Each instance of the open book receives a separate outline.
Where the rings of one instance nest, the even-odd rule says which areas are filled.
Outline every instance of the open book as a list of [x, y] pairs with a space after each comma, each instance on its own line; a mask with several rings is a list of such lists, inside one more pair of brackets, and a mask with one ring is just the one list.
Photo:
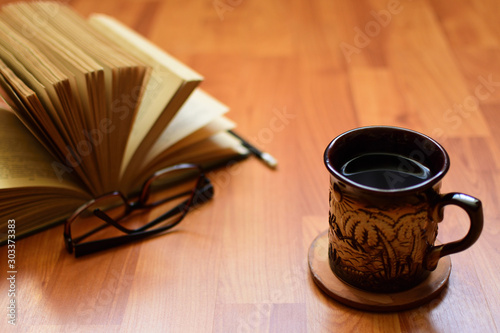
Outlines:
[[28, 234], [60, 222], [89, 199], [118, 189], [126, 194], [134, 192], [150, 174], [162, 168], [184, 162], [195, 163], [210, 167], [232, 159], [246, 156], [248, 151], [236, 138], [227, 133], [236, 125], [224, 116], [228, 108], [199, 88], [201, 76], [114, 19], [104, 15], [93, 15], [87, 20], [72, 11], [68, 6], [54, 2], [28, 2], [5, 5], [0, 11], [0, 79], [1, 95], [9, 108], [0, 108], [0, 242], [5, 241], [8, 220], [16, 219], [16, 236]]

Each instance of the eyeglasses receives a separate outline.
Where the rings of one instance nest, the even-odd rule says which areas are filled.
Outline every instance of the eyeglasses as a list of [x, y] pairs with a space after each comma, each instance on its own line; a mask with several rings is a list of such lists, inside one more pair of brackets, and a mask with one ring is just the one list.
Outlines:
[[[145, 181], [137, 199], [132, 201], [128, 199], [120, 192], [116, 191], [91, 200], [77, 209], [73, 215], [66, 221], [64, 229], [64, 237], [66, 248], [69, 253], [75, 253], [75, 257], [86, 255], [148, 237], [165, 231], [179, 224], [192, 208], [209, 200], [213, 197], [213, 186], [198, 165], [191, 164], [179, 164], [159, 171], [155, 173]], [[156, 206], [161, 208], [161, 215], [144, 225], [144, 217], [133, 218], [140, 213], [148, 212], [150, 216]], [[117, 232], [121, 236], [116, 236]]]

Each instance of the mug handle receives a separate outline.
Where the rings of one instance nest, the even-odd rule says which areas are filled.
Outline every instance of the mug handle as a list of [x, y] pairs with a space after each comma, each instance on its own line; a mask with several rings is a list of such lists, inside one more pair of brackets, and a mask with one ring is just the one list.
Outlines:
[[481, 234], [483, 227], [483, 213], [481, 201], [471, 196], [461, 193], [449, 193], [440, 197], [439, 201], [435, 207], [437, 213], [438, 221], [442, 221], [444, 208], [447, 205], [455, 205], [460, 207], [466, 211], [470, 220], [470, 227], [468, 232], [465, 237], [461, 240], [431, 247], [425, 259], [424, 266], [427, 270], [433, 271], [437, 266], [439, 259], [444, 256], [463, 251], [475, 243]]

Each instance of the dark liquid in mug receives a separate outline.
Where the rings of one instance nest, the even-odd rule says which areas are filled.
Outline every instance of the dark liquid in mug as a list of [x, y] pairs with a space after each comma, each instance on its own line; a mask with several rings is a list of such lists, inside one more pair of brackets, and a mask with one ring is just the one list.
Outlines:
[[359, 156], [352, 159], [343, 165], [341, 172], [344, 176], [357, 183], [369, 187], [386, 190], [395, 189], [401, 189], [417, 185], [432, 177], [430, 170], [420, 163], [401, 155], [384, 153], [371, 153]]

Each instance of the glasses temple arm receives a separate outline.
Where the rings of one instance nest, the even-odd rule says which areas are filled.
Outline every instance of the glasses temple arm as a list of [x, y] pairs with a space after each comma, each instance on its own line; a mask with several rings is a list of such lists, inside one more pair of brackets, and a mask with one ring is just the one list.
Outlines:
[[[214, 191], [211, 183], [206, 183], [200, 188], [196, 189], [193, 198], [184, 201], [152, 221], [133, 231], [138, 232], [146, 230], [155, 225], [179, 213], [182, 213], [182, 217], [186, 215], [190, 208], [195, 207], [204, 203], [213, 198]], [[178, 224], [182, 219], [182, 218], [178, 221], [173, 223], [168, 226], [172, 227]]]
[[[174, 212], [180, 207], [189, 204], [185, 201], [153, 221], [139, 229], [134, 233], [129, 234], [129, 235], [100, 240], [74, 245], [74, 249], [75, 257], [78, 257], [94, 253], [105, 250], [131, 242], [136, 241], [167, 230], [179, 224], [187, 212], [187, 209], [180, 219], [171, 224], [153, 230], [143, 231], [146, 226], [148, 228], [174, 215]], [[206, 184], [200, 189], [196, 191], [194, 197], [191, 199], [192, 203], [190, 206], [199, 205], [209, 200], [213, 197], [213, 187], [210, 183]]]
[[92, 241], [80, 244], [75, 244], [74, 249], [75, 257], [79, 257], [90, 254], [113, 248], [122, 245], [148, 237], [157, 233], [159, 233], [170, 228], [171, 227], [164, 228], [160, 228], [144, 232], [137, 233], [124, 236], [116, 237], [102, 240]]

